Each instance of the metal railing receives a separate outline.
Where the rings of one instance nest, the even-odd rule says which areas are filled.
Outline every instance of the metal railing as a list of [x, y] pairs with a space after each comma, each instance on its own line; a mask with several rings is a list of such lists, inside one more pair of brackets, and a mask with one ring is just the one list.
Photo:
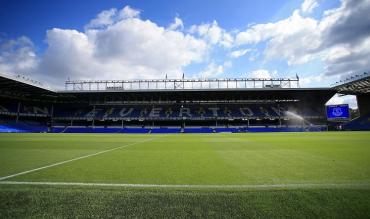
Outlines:
[[165, 79], [143, 80], [69, 80], [65, 82], [65, 90], [68, 91], [133, 91], [140, 90], [138, 91], [147, 90], [195, 90], [228, 89], [249, 89], [288, 88], [299, 88], [299, 78], [289, 79], [291, 78], [268, 78], [264, 79], [256, 78], [229, 78], [225, 79]]

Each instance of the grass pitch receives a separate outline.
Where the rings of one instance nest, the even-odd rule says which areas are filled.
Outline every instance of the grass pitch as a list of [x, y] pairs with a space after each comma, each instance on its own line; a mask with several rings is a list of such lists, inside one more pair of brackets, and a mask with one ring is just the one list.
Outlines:
[[325, 132], [321, 133], [268, 133], [234, 134], [171, 134], [167, 135], [77, 134], [0, 134], [0, 218], [9, 217], [118, 217], [235, 217], [370, 217], [370, 132]]

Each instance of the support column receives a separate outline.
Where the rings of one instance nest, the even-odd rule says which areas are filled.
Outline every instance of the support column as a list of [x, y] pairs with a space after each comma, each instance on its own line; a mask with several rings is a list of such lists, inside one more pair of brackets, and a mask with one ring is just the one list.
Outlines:
[[53, 104], [51, 105], [50, 120], [50, 130], [48, 131], [52, 131], [53, 123], [54, 108]]
[[93, 113], [92, 124], [92, 128], [94, 128], [95, 122], [95, 104], [93, 107]]
[[282, 126], [281, 117], [281, 111], [279, 103], [278, 106], [279, 112], [278, 110], [279, 116], [279, 128], [283, 127]]
[[20, 111], [21, 104], [22, 103], [18, 102], [17, 113], [16, 119], [16, 123], [18, 123]]

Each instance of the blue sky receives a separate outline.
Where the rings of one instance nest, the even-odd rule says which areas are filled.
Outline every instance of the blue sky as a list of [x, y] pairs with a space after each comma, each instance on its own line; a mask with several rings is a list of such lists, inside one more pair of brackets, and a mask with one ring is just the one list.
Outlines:
[[[124, 1], [112, 0], [76, 1], [68, 0], [58, 1], [36, 0], [32, 1], [10, 0], [0, 0], [0, 71], [4, 74], [22, 74], [44, 81], [52, 86], [60, 87], [67, 78], [76, 79], [113, 79], [164, 78], [167, 73], [171, 78], [181, 77], [183, 71], [188, 78], [277, 77], [295, 77], [298, 73], [303, 87], [318, 87], [327, 86], [352, 74], [367, 71], [370, 63], [367, 57], [370, 53], [370, 38], [369, 27], [370, 0], [333, 0], [249, 1], [245, 0], [191, 1]], [[360, 57], [355, 61], [352, 57]]]
[[[76, 1], [72, 0], [54, 1], [50, 5], [50, 1], [46, 0], [25, 1], [21, 0], [2, 0], [0, 11], [0, 23], [2, 31], [10, 37], [16, 37], [24, 35], [28, 36], [36, 42], [41, 44], [45, 37], [45, 31], [55, 27], [82, 30], [84, 26], [100, 12], [112, 8], [121, 8], [127, 5], [142, 11], [141, 17], [144, 19], [149, 19], [158, 24], [163, 26], [169, 24], [175, 16], [180, 16], [184, 23], [191, 24], [198, 24], [215, 20], [226, 29], [242, 28], [253, 22], [267, 22], [271, 20], [276, 16], [285, 16], [292, 12], [285, 9], [285, 14], [278, 12], [288, 6], [280, 5], [279, 1], [246, 1], [242, 0], [232, 1], [224, 1], [220, 0], [216, 2], [211, 0], [205, 1], [198, 1], [194, 0], [186, 1], [124, 1], [108, 0]], [[289, 4], [299, 5], [297, 1], [291, 1]]]

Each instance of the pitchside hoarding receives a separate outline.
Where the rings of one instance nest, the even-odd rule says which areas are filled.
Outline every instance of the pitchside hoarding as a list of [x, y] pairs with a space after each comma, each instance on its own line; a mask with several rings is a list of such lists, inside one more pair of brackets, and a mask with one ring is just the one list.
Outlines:
[[346, 120], [350, 118], [349, 108], [348, 104], [342, 104], [340, 105], [331, 105], [327, 106], [326, 110], [327, 112], [327, 119], [330, 120]]

